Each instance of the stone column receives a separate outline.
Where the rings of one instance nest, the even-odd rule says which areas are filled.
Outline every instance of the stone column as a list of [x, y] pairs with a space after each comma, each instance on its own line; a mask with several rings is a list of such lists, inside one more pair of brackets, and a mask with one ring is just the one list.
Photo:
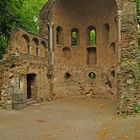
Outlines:
[[118, 107], [119, 113], [122, 113], [129, 114], [133, 113], [135, 107], [137, 103], [138, 89], [138, 70], [137, 59], [138, 53], [137, 30], [136, 7], [136, 3], [129, 0], [126, 0], [123, 4], [122, 10], [121, 21], [121, 44], [119, 50], [120, 58], [118, 58], [117, 71], [117, 85], [118, 103]]
[[54, 73], [54, 48], [53, 44], [54, 46], [53, 39], [53, 23], [52, 22], [48, 22], [48, 40], [49, 54], [49, 59], [48, 57], [49, 61], [49, 66], [47, 75], [49, 80], [49, 91], [50, 99], [53, 99], [54, 98], [53, 89], [54, 75], [53, 71]]
[[117, 14], [118, 18], [117, 17], [118, 21], [118, 57], [117, 61], [120, 62], [121, 56], [121, 19], [122, 11], [120, 10], [118, 10], [118, 16]]
[[46, 23], [48, 24], [48, 31], [49, 29], [48, 34], [48, 40], [49, 54], [49, 63], [53, 65], [54, 63], [54, 52], [53, 39], [53, 23], [51, 22]]

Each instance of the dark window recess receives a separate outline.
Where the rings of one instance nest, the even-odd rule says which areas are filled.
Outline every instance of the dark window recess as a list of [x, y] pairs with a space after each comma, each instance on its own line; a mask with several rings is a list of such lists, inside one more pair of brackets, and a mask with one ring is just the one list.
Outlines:
[[93, 72], [91, 72], [87, 75], [92, 79], [96, 79], [96, 74]]
[[96, 57], [96, 47], [89, 47], [91, 48], [87, 48], [87, 65], [91, 66], [96, 65], [96, 60], [97, 62]]
[[62, 27], [58, 26], [56, 29], [56, 42], [58, 45], [62, 45], [63, 43], [63, 31]]
[[66, 72], [64, 77], [65, 79], [66, 80], [70, 78], [71, 76], [71, 74], [67, 72]]
[[111, 42], [110, 48], [112, 53], [115, 53], [116, 47], [114, 41], [112, 44]]
[[39, 53], [39, 49], [40, 48], [36, 47], [36, 54], [38, 57]]
[[17, 65], [13, 64], [12, 63], [11, 68], [13, 68]]
[[111, 73], [112, 77], [115, 77], [115, 70], [112, 70]]
[[32, 46], [28, 45], [27, 44], [28, 54], [31, 54], [31, 50], [30, 47]]
[[109, 42], [109, 39], [110, 27], [108, 23], [105, 23], [103, 27], [104, 35], [104, 43], [105, 47], [107, 47]]
[[71, 60], [71, 50], [67, 47], [66, 47], [62, 49], [62, 56], [64, 59], [65, 60]]

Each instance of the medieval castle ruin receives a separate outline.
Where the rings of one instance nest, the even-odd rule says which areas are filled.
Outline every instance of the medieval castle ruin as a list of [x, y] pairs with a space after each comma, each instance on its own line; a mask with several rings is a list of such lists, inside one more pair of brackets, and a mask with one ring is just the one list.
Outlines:
[[[136, 4], [135, 0], [86, 0], [49, 0], [40, 11], [40, 37], [22, 29], [18, 29], [12, 33], [9, 44], [3, 59], [0, 63], [0, 107], [7, 109], [9, 108], [18, 109], [26, 106], [26, 104], [30, 99], [40, 101], [44, 101], [50, 99], [68, 96], [74, 96], [89, 95], [95, 97], [102, 97], [116, 99], [119, 111], [128, 113], [133, 111], [133, 108], [138, 101], [139, 96], [138, 87], [138, 78], [137, 55], [138, 50], [137, 33]], [[18, 107], [16, 103], [23, 105]]]

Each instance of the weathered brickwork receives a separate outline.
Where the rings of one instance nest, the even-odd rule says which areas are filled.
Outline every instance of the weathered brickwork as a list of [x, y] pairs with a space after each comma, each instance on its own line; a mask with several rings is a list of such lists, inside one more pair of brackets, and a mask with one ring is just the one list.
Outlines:
[[[38, 36], [32, 34], [23, 30], [19, 29], [12, 34], [10, 42], [3, 60], [0, 64], [1, 65], [0, 70], [0, 71], [3, 75], [2, 79], [1, 96], [1, 106], [4, 108], [12, 108], [12, 97], [18, 94], [18, 95], [23, 94], [26, 98], [30, 99], [31, 98], [39, 101], [46, 100], [47, 97], [48, 99], [49, 89], [47, 75], [46, 76], [48, 66], [47, 55], [48, 49], [46, 43], [47, 45], [47, 40]], [[31, 93], [32, 91], [32, 95], [30, 95]]]
[[[88, 96], [99, 97], [114, 98], [118, 103], [118, 107], [119, 113], [132, 113], [134, 107], [137, 103], [138, 89], [138, 83], [137, 79], [138, 75], [137, 64], [137, 33], [136, 26], [137, 28], [136, 13], [136, 3], [132, 0], [105, 0], [101, 2], [98, 0], [49, 0], [47, 4], [42, 9], [40, 13], [40, 37], [24, 31], [23, 30], [19, 30], [13, 33], [10, 43], [4, 58], [3, 62], [9, 61], [14, 64], [11, 67], [7, 66], [7, 74], [3, 70], [4, 78], [10, 79], [6, 82], [1, 82], [3, 86], [1, 96], [3, 99], [3, 94], [9, 96], [2, 100], [4, 106], [11, 96], [13, 90], [10, 89], [11, 84], [17, 85], [21, 87], [13, 91], [18, 92], [20, 91], [16, 91], [22, 88], [22, 92], [27, 96], [26, 99], [31, 97], [37, 100], [44, 100], [48, 98], [70, 96], [86, 95]], [[91, 32], [97, 37], [91, 38]], [[8, 73], [12, 73], [12, 78], [8, 77]], [[7, 92], [3, 88], [8, 90], [7, 94], [2, 92]], [[17, 72], [13, 77], [14, 72], [12, 70]], [[21, 83], [20, 86], [19, 84], [19, 78]], [[18, 80], [15, 79], [16, 76]]]
[[[116, 36], [117, 32], [117, 23], [115, 19], [117, 18], [117, 8], [115, 2], [109, 0], [108, 2], [104, 1], [100, 5], [100, 1], [94, 0], [87, 2], [83, 0], [77, 1], [58, 0], [48, 12], [49, 13], [48, 17], [48, 22], [52, 22], [53, 22], [53, 26], [54, 38], [53, 42], [54, 46], [54, 58], [55, 62], [54, 67], [54, 91], [57, 96], [76, 95], [89, 93], [92, 89], [94, 95], [99, 96], [106, 96], [115, 95], [115, 78], [110, 74], [113, 70], [115, 74], [116, 59], [117, 55], [117, 48], [116, 50], [118, 36]], [[90, 46], [88, 39], [88, 31], [90, 27], [95, 27], [97, 34], [96, 46]], [[78, 43], [76, 46], [72, 46], [71, 41], [71, 29], [78, 29]], [[57, 27], [61, 27], [63, 31], [63, 36], [64, 36], [62, 44], [57, 44], [57, 40], [56, 33]], [[47, 22], [43, 23], [45, 17], [47, 21], [47, 15], [46, 15], [48, 8], [45, 8], [42, 13], [41, 20], [42, 25]], [[91, 72], [96, 73], [96, 79], [92, 79], [87, 75]], [[41, 25], [41, 35], [47, 35], [46, 26], [44, 29]], [[96, 59], [96, 63], [91, 65], [87, 63], [88, 59], [92, 62]], [[65, 79], [65, 74], [68, 73], [72, 76], [68, 79]], [[92, 53], [92, 49], [96, 49], [96, 53]], [[107, 30], [105, 26], [107, 24], [109, 26]], [[103, 13], [101, 9], [105, 9]], [[110, 45], [114, 42], [114, 46]], [[65, 52], [66, 49], [70, 51]], [[80, 9], [84, 9], [83, 11]], [[107, 36], [104, 35], [107, 34]]]
[[[138, 84], [137, 79], [138, 75], [137, 68], [137, 33], [136, 29], [137, 25], [136, 16], [136, 5], [135, 1], [131, 0], [105, 0], [101, 2], [97, 0], [84, 1], [84, 0], [71, 1], [65, 0], [50, 0], [46, 6], [45, 5], [40, 14], [41, 35], [46, 37], [48, 33], [47, 26], [47, 22], [53, 22], [53, 36], [54, 58], [55, 62], [54, 67], [54, 92], [57, 96], [72, 95], [86, 94], [90, 93], [95, 96], [110, 97], [110, 95], [118, 100], [118, 108], [120, 113], [128, 113], [133, 111], [133, 108], [137, 102], [138, 90]], [[95, 27], [97, 34], [96, 46], [94, 53], [90, 52], [90, 47], [94, 47], [88, 44], [88, 27], [91, 26]], [[73, 47], [71, 43], [71, 30], [74, 28], [78, 29], [78, 42], [77, 46]], [[56, 33], [57, 27], [61, 27], [63, 32], [63, 42], [60, 44], [57, 43], [57, 37]], [[90, 79], [87, 75], [91, 72], [96, 72], [96, 79]], [[93, 61], [97, 61], [92, 65], [88, 65], [87, 60], [88, 62], [90, 58], [92, 62]], [[65, 80], [65, 74], [70, 74], [69, 78]], [[104, 25], [109, 25], [109, 28], [106, 29]], [[129, 101], [127, 103], [126, 98], [131, 100]], [[92, 55], [97, 55], [93, 58]], [[67, 48], [66, 52], [63, 51]]]
[[125, 1], [122, 8], [122, 18], [121, 31], [123, 35], [122, 43], [121, 56], [120, 61], [117, 66], [117, 91], [119, 99], [119, 103], [118, 101], [119, 106], [119, 110], [123, 113], [132, 113], [133, 111], [134, 106], [137, 104], [138, 100], [139, 93], [138, 90], [138, 73], [137, 60], [138, 56], [137, 41], [137, 28], [136, 10], [136, 6], [134, 1]]

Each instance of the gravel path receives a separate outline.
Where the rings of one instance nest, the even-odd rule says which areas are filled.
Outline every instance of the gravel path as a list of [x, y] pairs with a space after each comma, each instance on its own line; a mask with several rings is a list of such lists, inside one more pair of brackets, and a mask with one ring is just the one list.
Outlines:
[[44, 103], [42, 106], [38, 105], [30, 106], [23, 110], [19, 111], [11, 110], [13, 111], [8, 111], [0, 110], [0, 140], [140, 140], [140, 116], [133, 117], [129, 117], [126, 119], [120, 118], [115, 116], [114, 114], [116, 110], [116, 106], [114, 102], [110, 100], [106, 99], [92, 99], [88, 97], [73, 97], [69, 98], [66, 98]]

